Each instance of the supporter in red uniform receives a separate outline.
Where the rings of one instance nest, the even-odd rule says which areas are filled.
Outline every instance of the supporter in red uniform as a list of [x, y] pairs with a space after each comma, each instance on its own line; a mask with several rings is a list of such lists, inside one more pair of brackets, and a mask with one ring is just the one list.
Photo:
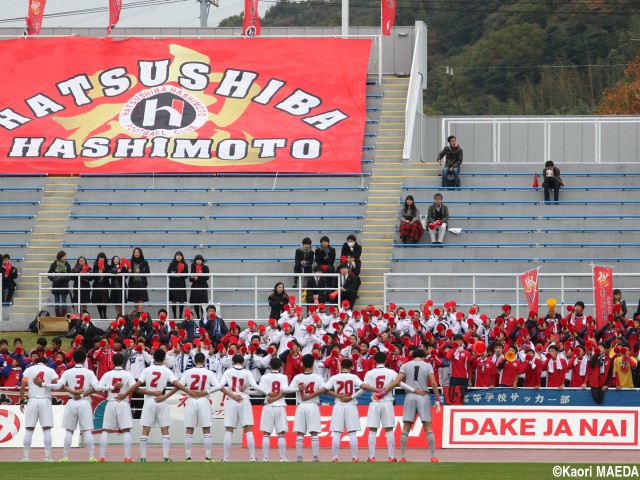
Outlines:
[[472, 359], [472, 366], [475, 372], [475, 382], [474, 386], [478, 388], [480, 387], [485, 388], [494, 388], [495, 377], [498, 373], [496, 366], [492, 359], [488, 355], [486, 350], [482, 354]]
[[521, 363], [519, 373], [524, 375], [524, 387], [539, 389], [541, 385], [542, 361], [535, 356], [535, 351], [531, 348], [527, 348], [526, 351], [525, 361]]
[[497, 365], [498, 370], [501, 371], [499, 386], [502, 387], [506, 387], [517, 388], [518, 376], [520, 366], [520, 362], [517, 358], [517, 349], [514, 345], [510, 345], [507, 350], [505, 357], [500, 360]]
[[606, 352], [599, 347], [596, 347], [589, 361], [590, 372], [587, 378], [587, 384], [590, 388], [594, 400], [597, 404], [601, 404], [604, 400], [604, 396], [613, 372], [611, 359], [609, 357]]
[[452, 348], [446, 354], [446, 359], [451, 362], [450, 393], [450, 398], [447, 403], [451, 400], [451, 404], [463, 405], [464, 400], [464, 395], [468, 386], [471, 375], [471, 366], [472, 354], [468, 351], [464, 349], [464, 341], [462, 335], [458, 334], [453, 336]]
[[548, 347], [548, 351], [545, 359], [542, 363], [542, 369], [547, 372], [547, 388], [557, 388], [561, 390], [564, 388], [565, 377], [568, 371], [566, 359], [562, 356], [558, 355], [559, 349], [554, 343]]

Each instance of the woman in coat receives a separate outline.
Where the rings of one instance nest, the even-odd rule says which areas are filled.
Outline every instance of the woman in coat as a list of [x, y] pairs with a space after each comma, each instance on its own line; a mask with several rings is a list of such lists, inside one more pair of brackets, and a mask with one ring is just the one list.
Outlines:
[[[91, 267], [88, 265], [84, 256], [79, 256], [75, 265], [72, 270], [72, 273], [77, 273], [78, 277], [73, 277], [73, 285], [71, 293], [72, 303], [75, 305], [79, 305], [78, 313], [83, 313], [87, 311], [87, 304], [91, 302], [90, 277], [82, 275], [91, 272]], [[80, 287], [80, 299], [78, 303], [78, 283]]]
[[203, 313], [203, 305], [209, 304], [209, 295], [208, 293], [209, 287], [208, 283], [209, 277], [205, 275], [209, 274], [209, 268], [206, 264], [202, 255], [196, 255], [191, 266], [191, 272], [192, 276], [189, 279], [192, 285], [190, 294], [189, 303], [193, 305], [195, 310], [196, 318], [201, 318]]
[[289, 295], [286, 293], [284, 285], [282, 282], [278, 282], [274, 287], [273, 291], [268, 298], [269, 305], [270, 309], [270, 314], [269, 318], [279, 319], [281, 315], [284, 310], [284, 306], [289, 303]]
[[134, 313], [141, 313], [143, 309], [143, 303], [149, 301], [149, 299], [147, 288], [148, 286], [148, 281], [146, 276], [135, 275], [138, 274], [150, 273], [149, 263], [144, 258], [142, 250], [137, 246], [133, 251], [131, 261], [130, 275], [128, 279], [128, 292], [127, 299], [135, 304]]
[[[187, 277], [183, 276], [171, 276], [169, 279], [169, 301], [171, 305], [172, 313], [174, 319], [182, 318], [184, 309], [184, 305], [187, 301], [187, 296], [186, 281]], [[189, 272], [188, 266], [181, 251], [177, 251], [167, 270], [167, 274], [185, 274]], [[178, 311], [179, 315], [175, 315]]]
[[109, 302], [114, 305], [116, 316], [117, 317], [121, 315], [123, 310], [124, 296], [122, 286], [123, 288], [123, 279], [122, 274], [126, 274], [128, 271], [127, 265], [125, 261], [120, 259], [118, 256], [114, 256], [111, 261], [109, 273], [111, 273]]
[[91, 297], [91, 302], [97, 305], [98, 313], [101, 319], [106, 319], [107, 305], [105, 304], [109, 303], [110, 276], [108, 274], [110, 270], [108, 261], [105, 253], [100, 252], [97, 257], [94, 263], [93, 270], [93, 274], [101, 274], [101, 276], [92, 277], [93, 283], [93, 287]]
[[66, 306], [67, 296], [69, 292], [69, 282], [71, 278], [67, 276], [61, 276], [56, 274], [71, 273], [71, 267], [66, 258], [66, 252], [62, 251], [59, 251], [56, 256], [56, 260], [51, 265], [48, 271], [49, 275], [48, 278], [52, 283], [52, 292], [54, 296], [54, 303], [56, 316], [61, 317], [66, 315]]

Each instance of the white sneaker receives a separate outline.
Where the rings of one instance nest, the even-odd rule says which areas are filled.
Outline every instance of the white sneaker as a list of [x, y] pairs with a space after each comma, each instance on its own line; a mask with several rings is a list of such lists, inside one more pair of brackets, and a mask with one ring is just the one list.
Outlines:
[[30, 462], [30, 461], [29, 457], [23, 457], [22, 463], [23, 462]]
[[267, 463], [269, 460], [266, 458], [265, 457], [262, 461], [264, 462], [262, 463]]
[[290, 461], [286, 458], [281, 458], [280, 461], [282, 463], [287, 463]]
[[250, 459], [250, 462], [254, 462], [253, 463], [257, 462], [257, 459], [255, 458]]
[[52, 459], [49, 457], [45, 457], [44, 460], [44, 462], [52, 462]]

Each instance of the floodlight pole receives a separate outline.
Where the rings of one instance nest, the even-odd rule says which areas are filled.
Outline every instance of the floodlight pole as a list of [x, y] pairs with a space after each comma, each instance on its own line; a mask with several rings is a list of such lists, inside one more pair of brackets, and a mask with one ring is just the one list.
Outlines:
[[200, 2], [200, 27], [203, 28], [207, 28], [208, 12], [208, 4], [207, 0], [199, 0]]
[[341, 33], [343, 37], [348, 36], [349, 32], [349, 0], [342, 0], [342, 26]]

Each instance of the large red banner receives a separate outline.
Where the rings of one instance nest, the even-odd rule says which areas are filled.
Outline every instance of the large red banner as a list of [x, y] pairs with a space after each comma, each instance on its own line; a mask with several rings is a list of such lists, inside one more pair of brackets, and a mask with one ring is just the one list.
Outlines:
[[258, 0], [245, 0], [245, 5], [243, 21], [243, 35], [251, 37], [260, 35], [260, 20], [258, 8]]
[[613, 300], [613, 287], [612, 268], [603, 266], [594, 266], [593, 271], [594, 312], [597, 328], [600, 329], [608, 320], [608, 315], [614, 313]]
[[28, 35], [39, 35], [41, 30], [46, 2], [48, 0], [29, 0], [28, 7], [28, 11], [26, 19], [26, 23], [25, 32]]
[[529, 310], [535, 312], [537, 315], [538, 309], [538, 299], [539, 295], [538, 280], [538, 268], [520, 274], [520, 280], [522, 285]]
[[387, 36], [391, 35], [391, 30], [395, 24], [396, 6], [396, 0], [381, 0], [382, 10], [382, 16], [381, 20], [382, 24], [382, 34]]
[[[330, 429], [332, 406], [321, 406], [320, 410], [322, 431], [318, 433], [320, 448], [330, 448], [332, 441], [332, 433]], [[428, 448], [422, 423], [418, 419], [413, 426], [409, 434], [408, 448]], [[369, 430], [366, 425], [368, 406], [357, 406], [362, 428], [357, 432], [358, 444], [359, 448], [367, 448], [368, 442]], [[440, 448], [442, 444], [442, 427], [443, 409], [438, 413], [432, 406], [432, 426], [436, 442], [436, 447]], [[287, 445], [296, 445], [296, 434], [293, 430], [293, 423], [296, 407], [291, 405], [286, 407], [288, 426], [288, 430], [285, 434]], [[396, 422], [394, 432], [396, 439], [396, 444], [399, 448], [402, 431], [402, 406], [394, 406]], [[263, 406], [253, 406], [254, 423], [253, 430], [254, 438], [261, 438], [262, 434], [260, 430], [260, 420]], [[379, 429], [376, 443], [377, 447], [386, 447], [386, 439], [384, 429]], [[349, 436], [345, 431], [341, 438], [341, 445], [349, 446]], [[311, 447], [311, 436], [305, 436], [302, 444], [306, 447]], [[271, 439], [273, 447], [277, 446], [277, 436], [273, 434]], [[243, 446], [246, 447], [246, 437], [243, 436]]]
[[360, 173], [362, 146], [366, 117], [365, 96], [370, 40], [334, 39], [258, 39], [206, 40], [168, 39], [156, 40], [134, 39], [122, 40], [71, 37], [33, 40], [3, 40], [0, 55], [5, 71], [0, 95], [0, 167], [4, 173], [47, 173], [52, 174], [169, 172], [303, 172]]

